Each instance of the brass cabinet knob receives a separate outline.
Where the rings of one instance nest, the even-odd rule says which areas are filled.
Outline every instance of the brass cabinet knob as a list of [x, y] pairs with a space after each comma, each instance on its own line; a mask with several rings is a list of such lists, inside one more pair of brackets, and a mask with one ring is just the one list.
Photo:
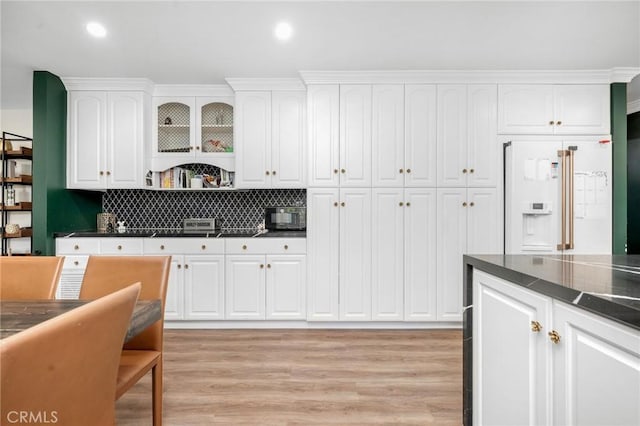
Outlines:
[[474, 173], [474, 169], [472, 167], [469, 171], [469, 173]]
[[271, 264], [267, 264], [267, 268], [271, 269], [269, 268], [271, 268]]
[[409, 202], [407, 202], [406, 205], [408, 207], [410, 207], [411, 203]]
[[338, 174], [339, 170], [338, 169], [334, 169], [334, 174]]
[[200, 146], [196, 146], [196, 150], [200, 150]]
[[193, 146], [190, 146], [189, 149], [191, 152], [193, 150]]
[[276, 170], [272, 171], [272, 175], [276, 175], [276, 171], [274, 171]]
[[74, 250], [79, 250], [79, 245], [74, 245]]
[[122, 246], [120, 245], [118, 245], [117, 248], [118, 250], [122, 250]]
[[189, 269], [189, 265], [187, 264], [184, 265], [185, 269]]
[[106, 173], [107, 176], [110, 176], [111, 174], [110, 170], [109, 172], [108, 170]]
[[467, 169], [465, 167], [462, 171], [463, 174], [466, 174], [467, 173]]
[[177, 268], [180, 269], [182, 268], [182, 265], [181, 264], [177, 264]]
[[164, 250], [165, 248], [164, 244], [163, 246], [162, 244], [160, 247], [161, 250]]
[[468, 206], [467, 205], [467, 202], [463, 202], [462, 205], [464, 207]]
[[104, 171], [100, 171], [99, 174], [101, 176], [105, 175], [104, 174]]
[[399, 206], [401, 207], [405, 204], [403, 202], [399, 202]]
[[344, 173], [342, 174], [346, 173], [346, 171], [343, 167], [343, 169], [341, 169], [341, 173]]
[[271, 174], [269, 173], [271, 172], [267, 171], [265, 173], [267, 176]]
[[288, 248], [288, 245], [285, 244], [284, 247], [285, 250], [288, 250], [289, 246]]
[[554, 344], [558, 344], [560, 340], [560, 336], [558, 332], [554, 330], [552, 330], [552, 331], [548, 333], [550, 339]]
[[77, 266], [79, 265], [79, 262], [78, 261], [74, 261], [74, 265]]
[[206, 249], [206, 245], [203, 244], [201, 247], [202, 250], [205, 250]]
[[245, 246], [244, 244], [242, 247], [243, 250], [246, 250], [247, 248], [246, 244]]
[[338, 207], [336, 206], [338, 206], [338, 202], [334, 202], [334, 206]]
[[552, 119], [550, 122], [549, 120], [549, 125], [554, 125], [554, 121]]
[[562, 121], [558, 121], [557, 120], [556, 125], [562, 125]]
[[260, 264], [260, 268], [263, 269], [264, 268], [264, 264]]
[[401, 167], [399, 170], [400, 175], [401, 174], [403, 173], [403, 169]]
[[409, 167], [406, 171], [407, 173], [411, 173], [411, 169]]
[[344, 207], [345, 206], [345, 202], [341, 202], [341, 206]]
[[474, 202], [470, 202], [470, 204], [468, 204], [472, 207], [475, 205]]
[[536, 332], [540, 332], [542, 329], [543, 328], [541, 324], [537, 321], [531, 321], [531, 331]]

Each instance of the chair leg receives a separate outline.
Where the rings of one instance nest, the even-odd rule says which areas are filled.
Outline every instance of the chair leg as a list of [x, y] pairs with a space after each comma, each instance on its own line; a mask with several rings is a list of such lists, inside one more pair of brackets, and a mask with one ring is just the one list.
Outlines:
[[163, 388], [163, 359], [161, 355], [157, 363], [152, 370], [152, 397], [153, 419], [153, 426], [162, 426]]

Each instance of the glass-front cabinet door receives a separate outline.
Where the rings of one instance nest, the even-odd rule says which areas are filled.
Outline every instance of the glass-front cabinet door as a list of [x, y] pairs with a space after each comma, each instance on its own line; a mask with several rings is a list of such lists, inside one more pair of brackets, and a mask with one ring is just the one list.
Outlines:
[[177, 156], [193, 156], [195, 136], [195, 128], [194, 124], [195, 120], [195, 99], [191, 97], [181, 98], [165, 97], [154, 98], [156, 120], [155, 121], [156, 138], [155, 154]]
[[205, 155], [205, 156], [222, 153], [233, 154], [234, 150], [233, 123], [233, 98], [202, 98], [198, 97], [196, 100], [198, 115], [197, 120], [197, 131], [195, 151], [197, 155]]

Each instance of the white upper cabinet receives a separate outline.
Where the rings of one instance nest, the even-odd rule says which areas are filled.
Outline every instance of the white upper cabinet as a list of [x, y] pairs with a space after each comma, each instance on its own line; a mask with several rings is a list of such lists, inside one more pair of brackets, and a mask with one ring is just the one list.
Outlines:
[[308, 170], [308, 186], [313, 187], [339, 187], [340, 154], [339, 123], [339, 85], [309, 85], [308, 90], [307, 108], [308, 112], [309, 165]]
[[301, 91], [238, 91], [236, 97], [236, 186], [240, 188], [282, 188], [305, 187], [305, 93]]
[[505, 134], [608, 134], [610, 130], [610, 90], [608, 85], [596, 84], [592, 85], [499, 85], [499, 100], [498, 133]]
[[68, 97], [69, 106], [67, 152], [67, 188], [80, 189], [141, 188], [143, 176], [144, 94], [140, 92], [70, 91]]
[[404, 150], [404, 180], [405, 187], [436, 187], [436, 142], [437, 134], [436, 130], [437, 118], [437, 90], [435, 85], [405, 85], [404, 132], [405, 141]]
[[162, 156], [181, 157], [187, 159], [194, 157], [195, 145], [195, 116], [196, 112], [195, 97], [154, 97], [154, 106], [153, 133], [154, 146], [153, 155]]
[[443, 187], [474, 186], [496, 186], [498, 171], [498, 145], [496, 127], [497, 94], [495, 85], [439, 85], [438, 90], [438, 111], [437, 142], [438, 161], [437, 172], [437, 185]]
[[374, 85], [372, 91], [372, 113], [373, 177], [373, 187], [396, 187], [404, 185], [405, 150], [404, 143], [404, 85]]
[[345, 187], [370, 187], [372, 178], [371, 171], [371, 119], [372, 89], [371, 85], [340, 85], [340, 186]]

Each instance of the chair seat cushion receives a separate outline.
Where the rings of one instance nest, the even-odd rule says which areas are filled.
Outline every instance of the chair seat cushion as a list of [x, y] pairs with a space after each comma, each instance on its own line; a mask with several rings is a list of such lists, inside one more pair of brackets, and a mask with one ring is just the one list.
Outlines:
[[118, 372], [116, 390], [116, 401], [142, 377], [158, 363], [161, 357], [161, 352], [148, 350], [123, 350], [120, 358], [120, 362]]

